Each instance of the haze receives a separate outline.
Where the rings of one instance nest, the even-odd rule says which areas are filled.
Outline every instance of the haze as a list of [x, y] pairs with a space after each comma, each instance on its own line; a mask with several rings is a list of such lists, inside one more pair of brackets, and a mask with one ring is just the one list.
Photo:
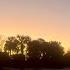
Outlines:
[[64, 46], [66, 51], [68, 49], [70, 48], [70, 43], [69, 45], [70, 41], [70, 0], [0, 0], [0, 34], [7, 36], [11, 35], [20, 34], [25, 34], [31, 36], [33, 38], [38, 38], [40, 37], [46, 39], [48, 41], [50, 40], [54, 40], [62, 42], [62, 46]]

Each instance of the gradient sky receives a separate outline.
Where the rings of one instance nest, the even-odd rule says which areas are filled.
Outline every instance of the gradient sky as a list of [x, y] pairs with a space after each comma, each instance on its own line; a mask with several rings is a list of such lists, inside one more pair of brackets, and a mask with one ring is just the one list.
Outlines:
[[38, 38], [40, 37], [46, 39], [47, 41], [52, 40], [61, 41], [63, 46], [66, 48], [64, 49], [66, 49], [70, 48], [70, 0], [0, 0], [0, 34], [3, 35], [9, 36], [10, 35], [21, 34], [25, 34], [31, 36], [33, 38]]

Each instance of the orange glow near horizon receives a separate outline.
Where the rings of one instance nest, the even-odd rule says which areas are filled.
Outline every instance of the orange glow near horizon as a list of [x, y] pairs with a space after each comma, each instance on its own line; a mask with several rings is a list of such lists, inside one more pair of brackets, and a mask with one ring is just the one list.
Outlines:
[[69, 9], [70, 5], [70, 1], [66, 0], [67, 1], [63, 0], [62, 1], [60, 0], [52, 0], [54, 1], [48, 0], [29, 0], [31, 1], [27, 0], [26, 1], [24, 0], [2, 0], [4, 1], [0, 1], [0, 35], [8, 36], [20, 34], [21, 36], [21, 34], [24, 35], [28, 35], [34, 39], [41, 38], [45, 39], [45, 40], [49, 41], [53, 40], [53, 41], [57, 40], [55, 41], [59, 41], [63, 44], [61, 45], [65, 48], [65, 52], [68, 49], [70, 49], [70, 38], [69, 40], [70, 32], [70, 7]]

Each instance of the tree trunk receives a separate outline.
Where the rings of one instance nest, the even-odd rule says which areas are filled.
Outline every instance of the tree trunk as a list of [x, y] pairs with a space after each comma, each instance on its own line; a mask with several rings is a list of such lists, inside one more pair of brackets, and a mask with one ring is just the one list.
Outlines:
[[21, 53], [23, 56], [23, 44], [21, 44]]
[[11, 49], [10, 51], [10, 57], [11, 55]]
[[19, 47], [16, 51], [17, 55], [19, 52]]
[[17, 53], [18, 55], [18, 51], [17, 49]]

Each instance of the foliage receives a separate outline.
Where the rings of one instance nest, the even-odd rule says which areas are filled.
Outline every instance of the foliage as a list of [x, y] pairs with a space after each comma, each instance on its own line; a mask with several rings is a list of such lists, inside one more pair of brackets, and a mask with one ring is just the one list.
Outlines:
[[[14, 65], [18, 66], [16, 65], [18, 64], [19, 65], [20, 64], [23, 68], [23, 65], [28, 67], [32, 67], [30, 66], [35, 67], [56, 67], [61, 66], [59, 67], [64, 66], [69, 66], [70, 64], [70, 63], [67, 62], [70, 62], [70, 52], [68, 51], [65, 55], [64, 53], [64, 49], [61, 44], [60, 42], [56, 41], [51, 41], [47, 42], [47, 41], [41, 38], [40, 38], [36, 40], [32, 40], [31, 37], [27, 36], [22, 35], [24, 36], [19, 35], [15, 37], [11, 36], [13, 37], [8, 37], [8, 38], [5, 43], [4, 48], [4, 52], [5, 53], [0, 53], [1, 57], [0, 55], [1, 60], [3, 58], [4, 59], [5, 58], [9, 60], [9, 64], [11, 64], [10, 61], [12, 61]], [[14, 54], [12, 56], [12, 53], [16, 53]], [[25, 47], [26, 49], [24, 52]], [[6, 57], [3, 57], [4, 55]], [[3, 56], [1, 55], [3, 54]], [[9, 53], [9, 57], [8, 55]], [[8, 54], [5, 54], [6, 53]], [[10, 58], [7, 58], [8, 57]]]

